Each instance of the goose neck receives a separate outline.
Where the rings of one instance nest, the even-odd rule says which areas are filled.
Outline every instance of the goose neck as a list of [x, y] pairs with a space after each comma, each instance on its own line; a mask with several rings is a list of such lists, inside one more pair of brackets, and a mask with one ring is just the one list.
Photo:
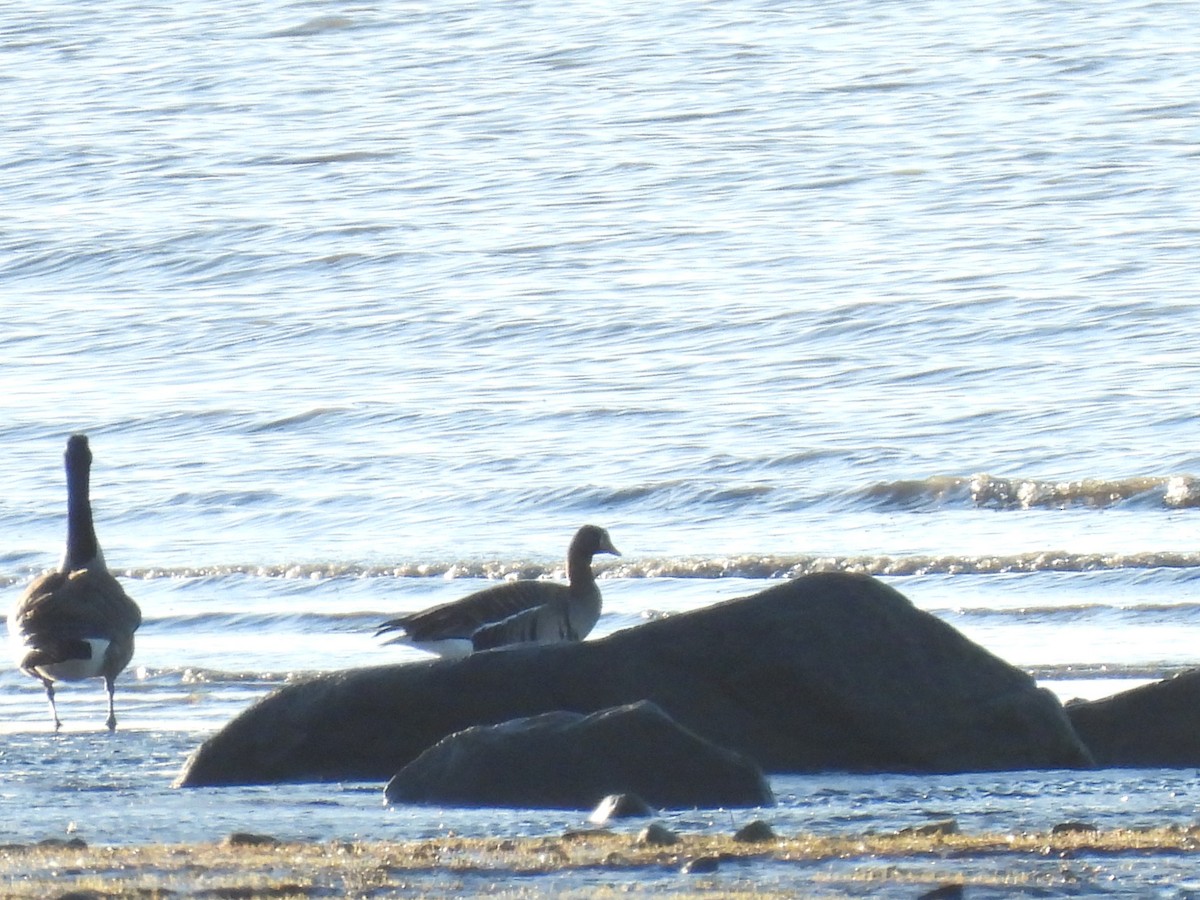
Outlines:
[[68, 498], [68, 515], [67, 544], [62, 567], [64, 572], [84, 567], [100, 556], [100, 552], [95, 532], [90, 499], [90, 468], [86, 459], [68, 456], [66, 467]]
[[592, 558], [590, 554], [582, 553], [570, 553], [567, 560], [567, 573], [569, 585], [574, 590], [587, 589], [596, 583], [592, 569]]

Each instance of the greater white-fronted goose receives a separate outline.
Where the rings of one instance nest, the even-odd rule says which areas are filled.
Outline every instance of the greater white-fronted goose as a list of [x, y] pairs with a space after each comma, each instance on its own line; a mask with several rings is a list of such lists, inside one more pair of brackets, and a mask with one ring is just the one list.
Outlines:
[[54, 682], [104, 677], [108, 700], [107, 728], [115, 731], [114, 678], [127, 666], [134, 652], [134, 633], [141, 623], [141, 611], [107, 569], [95, 532], [89, 496], [89, 480], [92, 457], [86, 436], [78, 434], [69, 438], [65, 454], [68, 503], [67, 544], [59, 570], [46, 573], [35, 579], [17, 601], [8, 618], [10, 636], [15, 645], [17, 666], [44, 684], [56, 732], [62, 726], [56, 711]]
[[603, 600], [592, 570], [592, 558], [597, 552], [620, 556], [605, 529], [587, 524], [577, 531], [568, 549], [567, 560], [568, 584], [530, 580], [515, 581], [478, 591], [463, 598], [416, 613], [391, 619], [380, 626], [376, 635], [397, 631], [404, 632], [384, 643], [406, 643], [445, 657], [463, 657], [474, 651], [521, 643], [539, 643], [583, 640], [598, 621]]

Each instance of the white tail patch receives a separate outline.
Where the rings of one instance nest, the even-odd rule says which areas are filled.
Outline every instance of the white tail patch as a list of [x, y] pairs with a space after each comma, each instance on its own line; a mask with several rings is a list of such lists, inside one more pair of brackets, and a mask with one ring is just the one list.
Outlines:
[[57, 663], [36, 667], [35, 670], [39, 675], [52, 681], [77, 681], [101, 676], [106, 652], [110, 642], [101, 638], [88, 638], [83, 641], [91, 646], [91, 659], [72, 659]]
[[474, 651], [474, 646], [470, 638], [454, 638], [434, 640], [416, 641], [411, 640], [407, 635], [403, 635], [383, 642], [385, 645], [392, 644], [408, 645], [420, 650], [446, 658], [456, 659], [468, 656]]

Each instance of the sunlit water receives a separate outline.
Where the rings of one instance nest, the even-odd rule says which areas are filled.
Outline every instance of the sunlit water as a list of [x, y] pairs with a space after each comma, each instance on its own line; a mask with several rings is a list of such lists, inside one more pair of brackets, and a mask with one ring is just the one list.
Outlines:
[[[829, 567], [871, 571], [1065, 698], [1100, 696], [1192, 666], [1200, 639], [1200, 459], [1194, 430], [1200, 337], [1194, 23], [1189, 8], [1137, 1], [1103, 6], [735, 3], [608, 4], [580, 11], [535, 3], [391, 8], [324, 4], [45, 5], [0, 10], [0, 79], [6, 100], [0, 135], [0, 472], [0, 577], [9, 596], [57, 559], [65, 532], [61, 452], [70, 431], [87, 431], [96, 457], [92, 493], [105, 555], [146, 614], [134, 663], [118, 684], [119, 733], [104, 735], [100, 684], [68, 685], [59, 693], [65, 733], [51, 736], [41, 687], [9, 666], [0, 672], [0, 840], [78, 833], [95, 842], [208, 839], [247, 827], [296, 838], [415, 837], [439, 833], [536, 833], [578, 825], [576, 816], [519, 811], [384, 810], [377, 784], [177, 792], [168, 787], [189, 749], [258, 697], [310, 672], [416, 658], [371, 637], [379, 618], [452, 598], [500, 576], [558, 576], [569, 535], [588, 520], [608, 527], [625, 556], [606, 565], [600, 634], [758, 590], [771, 580]], [[780, 806], [766, 814], [783, 829], [835, 831], [893, 828], [949, 813], [973, 829], [1047, 828], [1066, 817], [1117, 825], [1195, 820], [1194, 772], [1134, 771], [905, 778], [777, 777]], [[683, 825], [726, 828], [728, 813], [678, 814]]]

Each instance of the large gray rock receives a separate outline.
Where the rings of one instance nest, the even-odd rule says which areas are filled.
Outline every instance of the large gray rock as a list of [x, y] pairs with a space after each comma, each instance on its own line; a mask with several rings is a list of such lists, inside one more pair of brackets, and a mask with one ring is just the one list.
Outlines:
[[501, 806], [591, 809], [606, 795], [632, 793], [658, 808], [743, 807], [770, 805], [775, 801], [760, 768], [746, 757], [717, 746], [678, 725], [657, 706], [645, 701], [588, 715], [559, 711], [488, 726], [475, 726], [444, 738], [398, 772], [384, 789], [388, 802], [475, 806]]
[[440, 660], [329, 673], [281, 689], [239, 715], [193, 753], [176, 783], [187, 786], [326, 780], [386, 780], [440, 739], [461, 729], [557, 710], [587, 713], [648, 698], [683, 726], [717, 744], [747, 754], [768, 772], [808, 772], [824, 770], [932, 772], [1085, 766], [1092, 762], [1057, 700], [1025, 674], [976, 645], [881, 582], [865, 576], [829, 572], [788, 581], [750, 596], [645, 624], [594, 641], [522, 647], [478, 653], [461, 660]]
[[1067, 705], [1066, 711], [1078, 734], [1091, 751], [1098, 765], [1117, 767], [1187, 768], [1200, 766], [1200, 669], [1193, 669], [1171, 678], [1149, 684], [1094, 701], [1073, 701]]

